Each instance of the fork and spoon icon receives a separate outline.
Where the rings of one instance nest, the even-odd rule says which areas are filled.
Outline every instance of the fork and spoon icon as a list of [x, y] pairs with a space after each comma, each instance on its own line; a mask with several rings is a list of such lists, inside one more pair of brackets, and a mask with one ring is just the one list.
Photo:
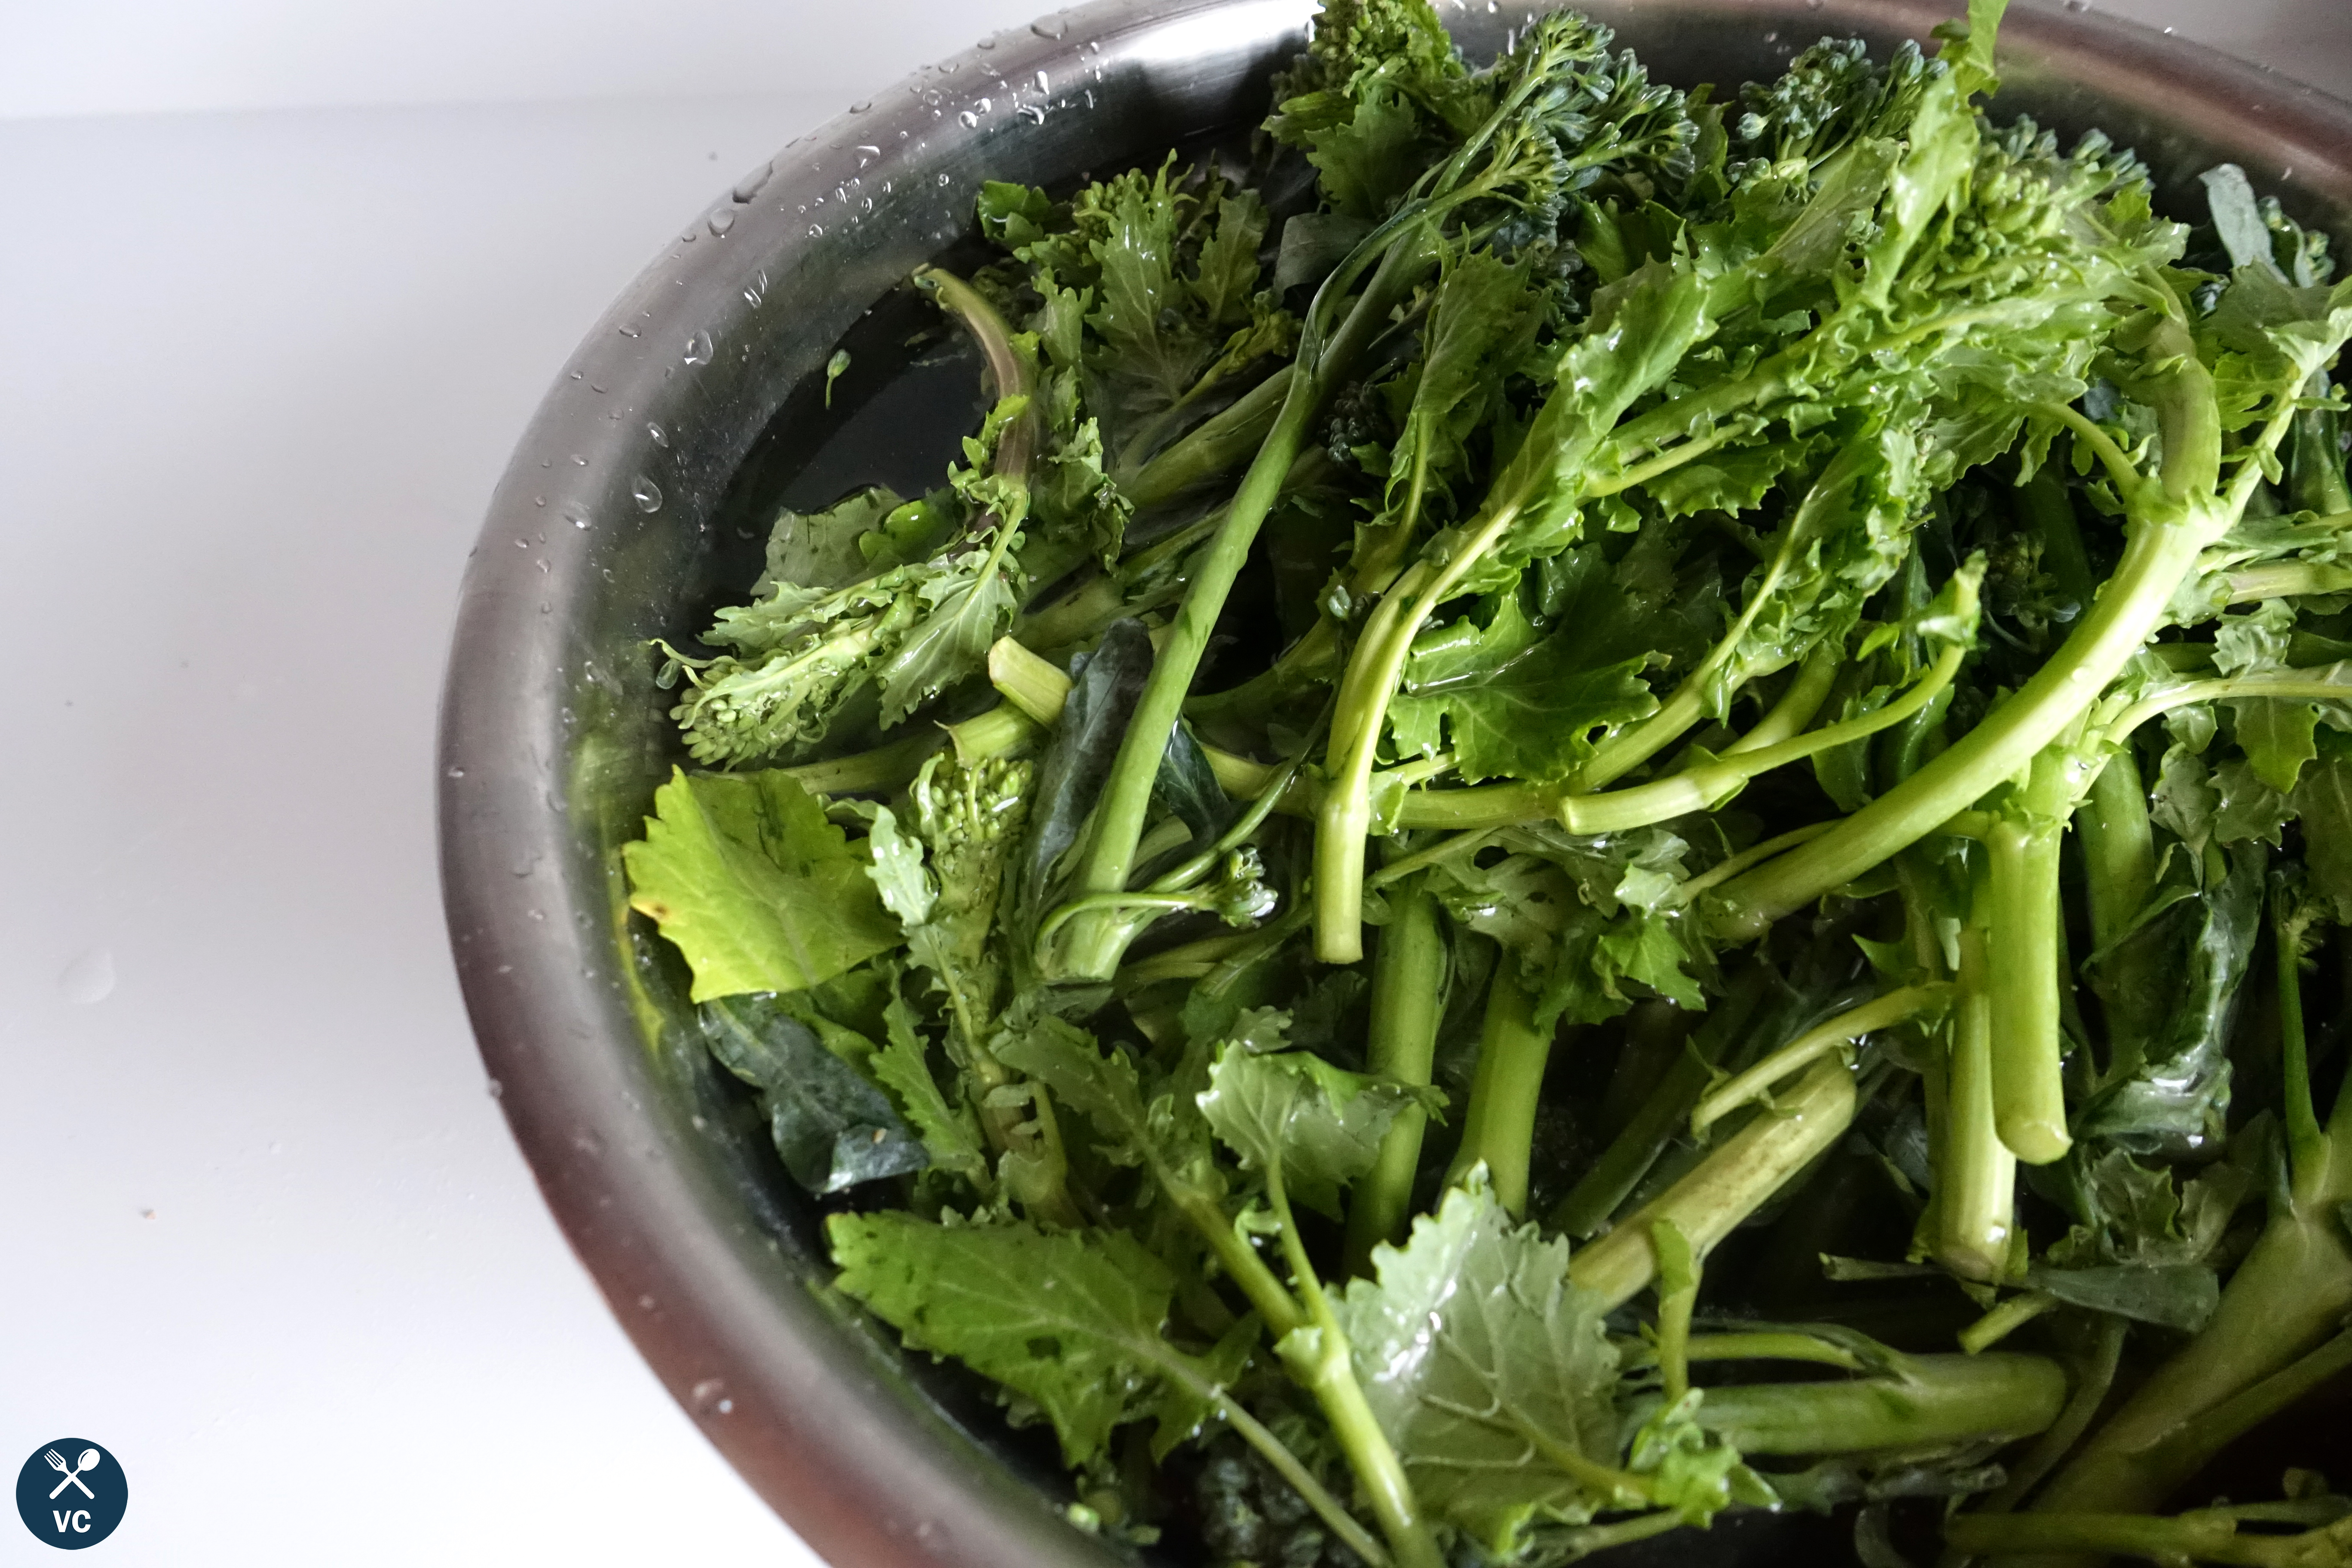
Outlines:
[[48, 1495], [52, 1501], [69, 1486], [77, 1487], [86, 1498], [95, 1500], [95, 1495], [80, 1478], [82, 1473], [95, 1468], [101, 1460], [98, 1448], [90, 1447], [83, 1450], [78, 1457], [75, 1465], [69, 1468], [62, 1456], [54, 1449], [46, 1450], [44, 1457], [50, 1467], [65, 1477]]

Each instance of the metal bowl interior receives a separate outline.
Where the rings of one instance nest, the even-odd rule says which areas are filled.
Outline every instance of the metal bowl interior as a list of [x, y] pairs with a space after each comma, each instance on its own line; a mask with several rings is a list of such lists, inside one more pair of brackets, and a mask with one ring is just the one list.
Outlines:
[[[935, 1560], [981, 1568], [1108, 1563], [1110, 1550], [1063, 1522], [1064, 1483], [1047, 1448], [1013, 1434], [957, 1379], [908, 1355], [830, 1291], [813, 1205], [784, 1176], [741, 1095], [689, 1034], [677, 969], [627, 912], [618, 858], [678, 752], [644, 642], [697, 628], [757, 571], [759, 534], [744, 497], [793, 489], [804, 503], [879, 477], [917, 493], [935, 481], [950, 452], [923, 439], [971, 413], [969, 372], [885, 379], [854, 368], [835, 411], [818, 400], [826, 359], [845, 338], [876, 364], [918, 320], [893, 291], [914, 268], [963, 240], [982, 177], [1058, 185], [1251, 121], [1263, 111], [1266, 75], [1299, 46], [1309, 0], [1108, 0], [990, 40], [796, 141], [698, 216], [593, 330], [554, 384], [499, 486], [467, 574], [443, 702], [439, 781], [443, 879], [454, 948], [469, 1011], [510, 1122], [560, 1222], [641, 1352], [732, 1463], [826, 1558], [850, 1568]], [[2098, 125], [2150, 160], [2178, 212], [2199, 169], [2235, 160], [2304, 221], [2352, 237], [2352, 106], [2152, 33], [2075, 10], [2020, 5], [2005, 26], [2000, 118], [2026, 111], [2067, 135]], [[1824, 34], [1923, 41], [1952, 8], [1937, 0], [1591, 0], [1660, 76], [1683, 85], [1761, 78]], [[1491, 56], [1521, 13], [1449, 1], [1448, 20], [1473, 58]], [[1751, 1531], [1715, 1531], [1704, 1549], [1722, 1561], [1781, 1554]]]

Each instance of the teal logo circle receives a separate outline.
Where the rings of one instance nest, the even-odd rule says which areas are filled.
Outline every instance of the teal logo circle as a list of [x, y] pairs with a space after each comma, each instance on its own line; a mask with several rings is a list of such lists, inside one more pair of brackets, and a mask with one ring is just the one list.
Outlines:
[[77, 1550], [98, 1544], [117, 1529], [127, 1509], [128, 1483], [120, 1462], [102, 1447], [83, 1438], [63, 1437], [44, 1445], [24, 1461], [16, 1489], [19, 1517], [37, 1539], [59, 1549]]

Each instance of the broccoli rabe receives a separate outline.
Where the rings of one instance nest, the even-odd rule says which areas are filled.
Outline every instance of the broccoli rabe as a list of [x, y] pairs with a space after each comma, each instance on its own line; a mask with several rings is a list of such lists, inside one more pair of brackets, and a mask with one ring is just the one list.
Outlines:
[[1832, 38], [1733, 91], [1661, 82], [1586, 17], [1540, 15], [1489, 65], [1466, 61], [1427, 0], [1329, 0], [1255, 137], [1056, 192], [988, 182], [977, 200], [986, 266], [913, 279], [980, 348], [987, 384], [941, 489], [910, 501], [877, 487], [777, 519], [761, 579], [691, 646], [656, 645], [688, 756], [625, 858], [633, 906], [676, 948], [698, 1029], [795, 1182], [822, 1198], [838, 1289], [919, 1352], [958, 1362], [1059, 1446], [1075, 1526], [1217, 1563], [1541, 1568], [1743, 1510], [1853, 1508], [1863, 1561], [1893, 1562], [1900, 1523], [1971, 1556], [2322, 1565], [2351, 1561], [2344, 1500], [2298, 1469], [2275, 1504], [2214, 1501], [2199, 1479], [2220, 1456], [2352, 1369], [2352, 1094], [2338, 1093], [2352, 919], [2352, 497], [2336, 364], [2352, 317], [2326, 247], [2229, 164], [2206, 173], [2201, 210], [2158, 211], [2148, 171], [2095, 132], [2073, 143], [1997, 110], [1994, 0], [1885, 60]]

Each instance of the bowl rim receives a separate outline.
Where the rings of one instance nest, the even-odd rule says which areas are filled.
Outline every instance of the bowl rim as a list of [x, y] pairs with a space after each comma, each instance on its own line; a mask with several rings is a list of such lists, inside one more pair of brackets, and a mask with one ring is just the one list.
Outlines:
[[[1221, 48], [1256, 75], [1297, 47], [1311, 0], [1097, 0], [915, 72], [893, 90], [795, 139], [702, 212], [604, 315], [559, 374], [499, 485], [466, 574], [441, 703], [436, 777], [443, 896], [462, 994], [501, 1108], [558, 1224], [640, 1353], [730, 1464], [829, 1563], [857, 1568], [939, 1560], [986, 1568], [1096, 1568], [1117, 1560], [922, 1398], [796, 1274], [762, 1222], [711, 1172], [692, 1119], [670, 1103], [616, 955], [609, 844], [583, 855], [568, 706], [587, 664], [570, 618], [590, 589], [591, 534], [635, 479], [635, 447], [614, 442], [614, 422], [669, 397], [679, 338], [693, 365], [693, 315], [749, 277], [749, 251], [726, 240], [766, 226], [772, 245], [807, 203], [887, 166], [886, 134], [911, 122], [982, 157], [992, 136], [1022, 133], [1012, 113], [977, 129], [943, 118], [957, 79], [1071, 83], [1111, 62], [1181, 62]], [[2003, 61], [2020, 85], [2064, 83], [2119, 101], [2166, 105], [2165, 121], [2204, 143], [2242, 149], [2259, 186], [2280, 187], [2298, 213], [2352, 214], [2352, 104], [2177, 37], [2051, 0], [2022, 0], [2003, 24]], [[1801, 43], [1827, 34], [1921, 40], [1957, 7], [1925, 0], [1605, 0], [1580, 7], [1631, 32], [1658, 25], [1789, 27]], [[941, 242], [966, 228], [970, 205], [957, 186], [934, 207]], [[730, 469], [720, 451], [684, 488], [711, 505]], [[1448, 22], [1474, 31], [1501, 27], [1457, 0], [1439, 0]]]

